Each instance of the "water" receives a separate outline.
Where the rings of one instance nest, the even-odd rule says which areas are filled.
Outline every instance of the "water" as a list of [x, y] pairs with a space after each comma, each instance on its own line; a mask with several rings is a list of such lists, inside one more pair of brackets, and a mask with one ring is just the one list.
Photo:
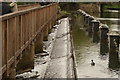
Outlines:
[[[108, 54], [104, 56], [101, 56], [100, 53], [100, 43], [96, 44], [92, 43], [92, 42], [91, 38], [89, 38], [83, 27], [83, 25], [82, 16], [80, 16], [73, 14], [71, 18], [72, 18], [71, 23], [71, 28], [73, 40], [75, 53], [77, 62], [77, 73], [78, 78], [118, 78], [118, 71], [112, 70], [108, 68]], [[118, 20], [119, 22], [118, 16], [115, 16], [119, 13], [115, 12], [112, 12], [114, 11], [110, 12], [110, 10], [108, 13], [104, 13], [101, 15], [105, 15], [101, 18], [98, 19], [103, 23], [108, 25], [109, 26], [111, 30], [118, 30], [119, 28]], [[95, 66], [91, 66], [91, 60], [94, 60], [95, 64]], [[95, 14], [95, 17], [99, 17], [99, 13]], [[93, 12], [91, 15], [93, 15], [94, 16]], [[111, 18], [113, 19], [108, 19]], [[106, 19], [107, 17], [107, 21]]]

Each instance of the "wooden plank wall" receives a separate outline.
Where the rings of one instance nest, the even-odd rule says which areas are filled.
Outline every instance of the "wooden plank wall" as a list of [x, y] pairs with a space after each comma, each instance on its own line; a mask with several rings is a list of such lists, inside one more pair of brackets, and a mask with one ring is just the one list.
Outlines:
[[36, 35], [40, 33], [43, 28], [48, 28], [45, 26], [49, 24], [54, 22], [52, 21], [55, 20], [57, 12], [57, 8], [58, 4], [56, 3], [54, 3], [43, 7], [38, 7], [32, 8], [25, 10], [12, 13], [1, 16], [0, 17], [0, 24], [1, 22], [2, 26], [0, 26], [0, 53], [2, 56], [2, 73], [4, 73], [8, 68], [9, 70], [10, 65], [14, 62], [18, 62], [16, 64], [19, 62], [17, 61], [16, 60], [19, 55], [21, 55], [22, 51], [35, 39]]

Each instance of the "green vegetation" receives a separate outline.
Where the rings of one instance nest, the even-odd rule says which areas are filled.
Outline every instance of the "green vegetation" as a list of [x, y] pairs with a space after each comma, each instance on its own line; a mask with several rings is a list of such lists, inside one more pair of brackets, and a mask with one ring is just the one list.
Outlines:
[[68, 12], [63, 10], [59, 12], [61, 13], [59, 14], [68, 14]]
[[103, 5], [102, 9], [105, 10], [109, 8], [111, 8], [120, 9], [120, 5], [118, 4], [106, 4], [104, 5]]

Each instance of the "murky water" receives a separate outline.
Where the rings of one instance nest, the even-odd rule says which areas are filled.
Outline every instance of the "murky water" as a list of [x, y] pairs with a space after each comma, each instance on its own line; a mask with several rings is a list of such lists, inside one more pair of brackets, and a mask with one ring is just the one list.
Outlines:
[[[78, 16], [74, 14], [72, 16], [71, 24], [71, 28], [73, 40], [75, 53], [76, 54], [77, 70], [78, 78], [118, 78], [118, 71], [110, 70], [108, 67], [108, 54], [104, 56], [101, 56], [100, 53], [100, 46], [99, 48], [100, 44], [99, 43], [97, 44], [92, 43], [91, 37], [90, 39], [87, 34], [84, 30], [83, 25], [82, 16]], [[119, 23], [118, 17], [118, 13], [116, 12], [111, 11], [113, 12], [108, 11], [110, 12], [106, 12], [101, 15], [103, 15], [100, 21], [105, 24], [106, 24], [113, 30], [118, 30], [119, 28], [119, 26], [118, 21]], [[92, 59], [95, 63], [95, 66], [91, 66], [91, 61]], [[97, 13], [96, 12], [95, 17], [99, 17], [99, 14]], [[92, 13], [90, 14], [94, 16], [94, 14]], [[112, 20], [110, 19], [108, 18], [112, 18]], [[107, 21], [106, 19], [107, 17]]]

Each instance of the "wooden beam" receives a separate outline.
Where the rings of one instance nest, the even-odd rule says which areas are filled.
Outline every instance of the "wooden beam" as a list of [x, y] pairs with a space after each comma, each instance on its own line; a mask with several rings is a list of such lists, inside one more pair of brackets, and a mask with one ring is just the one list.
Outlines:
[[2, 51], [3, 44], [2, 39], [3, 41], [3, 34], [2, 30], [3, 30], [2, 26], [2, 22], [0, 22], [0, 78], [1, 80], [2, 72], [2, 57], [3, 49]]

